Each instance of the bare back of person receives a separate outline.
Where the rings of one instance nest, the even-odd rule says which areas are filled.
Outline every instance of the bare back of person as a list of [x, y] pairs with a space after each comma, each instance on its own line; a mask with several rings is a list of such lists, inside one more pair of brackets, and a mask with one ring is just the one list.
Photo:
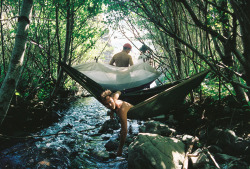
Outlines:
[[114, 62], [116, 66], [119, 67], [128, 67], [129, 65], [133, 65], [132, 61], [132, 57], [125, 52], [126, 51], [122, 51], [114, 55], [110, 63], [113, 64]]
[[131, 50], [132, 46], [128, 43], [127, 43], [123, 45], [123, 50], [120, 52], [114, 55], [110, 61], [109, 65], [110, 64], [111, 65], [115, 64], [115, 66], [120, 67], [126, 67], [131, 66], [133, 65], [133, 61], [131, 55], [130, 57], [129, 53]]

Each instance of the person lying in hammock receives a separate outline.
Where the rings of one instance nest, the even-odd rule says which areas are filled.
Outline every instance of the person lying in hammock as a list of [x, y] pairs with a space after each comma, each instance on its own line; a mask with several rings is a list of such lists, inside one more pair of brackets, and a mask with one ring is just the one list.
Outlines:
[[121, 94], [120, 90], [114, 93], [113, 94], [110, 90], [106, 90], [101, 94], [101, 98], [103, 105], [112, 111], [111, 115], [110, 116], [112, 120], [113, 118], [114, 112], [119, 116], [121, 125], [121, 130], [120, 143], [117, 152], [117, 156], [122, 156], [122, 152], [124, 144], [126, 139], [127, 133], [127, 112], [130, 111], [128, 110], [134, 106], [129, 103], [121, 100], [118, 100], [118, 99]]

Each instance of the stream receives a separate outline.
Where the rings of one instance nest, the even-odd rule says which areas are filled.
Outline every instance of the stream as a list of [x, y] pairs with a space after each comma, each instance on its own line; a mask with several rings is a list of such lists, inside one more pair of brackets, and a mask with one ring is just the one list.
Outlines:
[[[43, 168], [55, 168], [59, 169], [76, 168], [86, 168], [90, 169], [99, 168], [112, 168], [116, 169], [127, 168], [127, 146], [124, 147], [124, 155], [121, 157], [115, 157], [115, 152], [107, 152], [105, 146], [108, 141], [117, 139], [120, 129], [114, 130], [112, 134], [100, 134], [98, 133], [102, 125], [105, 121], [111, 119], [107, 115], [107, 109], [102, 105], [93, 97], [88, 97], [84, 98], [81, 98], [71, 104], [69, 110], [62, 112], [58, 112], [62, 117], [58, 122], [53, 124], [49, 127], [44, 129], [37, 133], [33, 134], [32, 138], [22, 143], [19, 143], [11, 147], [0, 152], [0, 168], [16, 169]], [[138, 133], [138, 126], [137, 121], [132, 121], [128, 121], [128, 125], [134, 134]]]

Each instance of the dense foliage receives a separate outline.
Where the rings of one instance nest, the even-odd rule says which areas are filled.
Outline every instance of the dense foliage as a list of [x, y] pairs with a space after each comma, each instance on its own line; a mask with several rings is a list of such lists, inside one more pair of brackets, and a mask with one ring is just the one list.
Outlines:
[[[250, 80], [250, 39], [249, 35], [250, 21], [248, 9], [250, 5], [248, 1], [228, 0], [204, 0], [200, 1], [180, 0], [149, 0], [145, 1], [137, 0], [88, 0], [84, 1], [78, 0], [57, 0], [51, 1], [34, 1], [30, 23], [28, 39], [22, 73], [15, 94], [14, 101], [23, 100], [21, 101], [35, 100], [49, 103], [58, 92], [54, 89], [67, 88], [74, 88], [74, 82], [67, 80], [60, 69], [59, 62], [70, 64], [94, 59], [105, 45], [99, 38], [108, 32], [107, 26], [112, 25], [114, 29], [124, 30], [120, 23], [125, 23], [138, 41], [150, 47], [150, 52], [155, 66], [165, 74], [164, 80], [172, 81], [184, 78], [208, 68], [213, 72], [202, 86], [203, 94], [219, 99], [229, 95], [234, 96], [236, 100], [244, 105], [248, 104]], [[1, 31], [0, 84], [2, 84], [8, 68], [15, 38], [17, 18], [20, 12], [20, 1], [3, 1], [1, 3]]]
[[[28, 41], [23, 71], [16, 90], [16, 96], [20, 97], [24, 100], [28, 100], [36, 98], [40, 101], [44, 101], [49, 98], [56, 82], [59, 70], [58, 62], [65, 61], [70, 64], [76, 62], [82, 61], [82, 59], [91, 59], [89, 55], [86, 57], [86, 52], [93, 48], [103, 34], [107, 33], [101, 14], [104, 1], [102, 0], [76, 1], [68, 0], [66, 1], [59, 0], [55, 1], [38, 1], [34, 3], [32, 15], [30, 23]], [[1, 39], [1, 56], [0, 83], [2, 83], [7, 71], [10, 58], [13, 46], [16, 29], [16, 23], [20, 6], [19, 1], [1, 1]]]
[[[246, 168], [249, 162], [250, 75], [250, 1], [246, 0], [36, 0], [0, 0], [0, 137], [0, 149], [4, 149], [18, 142], [33, 138], [22, 145], [18, 145], [4, 152], [1, 159], [5, 168], [20, 163], [30, 166], [42, 167], [44, 163], [49, 166], [69, 166], [74, 168], [85, 167], [91, 167], [88, 161], [102, 161], [109, 166], [114, 165], [123, 169], [125, 165], [116, 165], [124, 161], [117, 160], [112, 152], [103, 153], [99, 143], [108, 150], [104, 142], [114, 141], [116, 137], [120, 135], [117, 131], [105, 126], [109, 120], [101, 127], [101, 123], [106, 119], [106, 109], [101, 108], [91, 99], [81, 100], [82, 103], [68, 112], [58, 110], [66, 110], [76, 97], [76, 93], [80, 88], [78, 84], [66, 75], [60, 67], [61, 62], [71, 65], [96, 60], [109, 60], [112, 48], [108, 43], [114, 32], [119, 32], [133, 44], [133, 51], [141, 47], [134, 44], [138, 41], [148, 47], [147, 54], [151, 56], [150, 64], [163, 73], [159, 78], [160, 83], [170, 82], [186, 78], [207, 69], [211, 70], [200, 86], [188, 94], [184, 104], [178, 105], [169, 111], [163, 111], [164, 115], [151, 118], [156, 121], [163, 121], [169, 125], [167, 133], [159, 122], [159, 128], [150, 124], [155, 129], [157, 134], [164, 132], [163, 136], [174, 137], [186, 142], [186, 156], [183, 164], [188, 163], [192, 149], [200, 149], [197, 157], [206, 168], [218, 165], [215, 160], [219, 159], [222, 168]], [[129, 134], [131, 138], [127, 139], [129, 144], [137, 135], [141, 128], [146, 123], [139, 121], [137, 126], [141, 126], [134, 136], [133, 131], [135, 122], [130, 121], [129, 128]], [[37, 135], [29, 135], [50, 125], [51, 127]], [[99, 128], [107, 128], [109, 134], [101, 135]], [[62, 118], [64, 114], [66, 118], [56, 125], [51, 126], [52, 123]], [[171, 101], [161, 100], [160, 103], [171, 105]], [[152, 159], [156, 160], [154, 156], [156, 151], [152, 148]], [[127, 37], [128, 32], [135, 37]], [[109, 133], [118, 133], [111, 137]], [[188, 135], [196, 136], [191, 139]], [[136, 156], [140, 149], [136, 149]]]
[[[210, 68], [216, 75], [215, 80], [206, 84], [213, 87], [217, 85], [217, 90], [208, 92], [218, 97], [222, 92], [225, 96], [229, 95], [236, 96], [236, 100], [246, 105], [249, 99], [249, 58], [250, 54], [248, 45], [250, 40], [249, 33], [250, 24], [249, 19], [249, 13], [248, 9], [250, 5], [249, 1], [240, 1], [234, 0], [230, 1], [224, 0], [210, 0], [196, 1], [182, 0], [176, 1], [172, 0], [162, 1], [151, 0], [147, 1], [135, 0], [125, 1], [122, 0], [118, 1], [114, 1], [112, 6], [111, 11], [115, 11], [115, 15], [111, 16], [110, 20], [115, 17], [118, 20], [126, 20], [126, 23], [131, 27], [132, 31], [137, 39], [151, 48], [154, 61], [158, 63], [168, 75], [167, 76], [170, 80], [183, 78], [204, 69]], [[143, 30], [147, 33], [143, 33], [139, 30]], [[148, 38], [152, 41], [147, 42]], [[205, 90], [210, 88], [204, 87]]]

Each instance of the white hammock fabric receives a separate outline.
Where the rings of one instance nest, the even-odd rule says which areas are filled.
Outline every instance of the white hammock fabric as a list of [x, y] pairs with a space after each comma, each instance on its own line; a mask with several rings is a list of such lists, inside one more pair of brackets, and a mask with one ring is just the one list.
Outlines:
[[155, 79], [159, 77], [160, 73], [147, 63], [142, 62], [129, 67], [117, 67], [106, 64], [93, 62], [89, 62], [91, 63], [86, 63], [74, 66], [71, 66], [74, 68], [99, 84], [105, 89], [109, 89], [113, 91], [129, 89], [141, 86], [154, 81]]

